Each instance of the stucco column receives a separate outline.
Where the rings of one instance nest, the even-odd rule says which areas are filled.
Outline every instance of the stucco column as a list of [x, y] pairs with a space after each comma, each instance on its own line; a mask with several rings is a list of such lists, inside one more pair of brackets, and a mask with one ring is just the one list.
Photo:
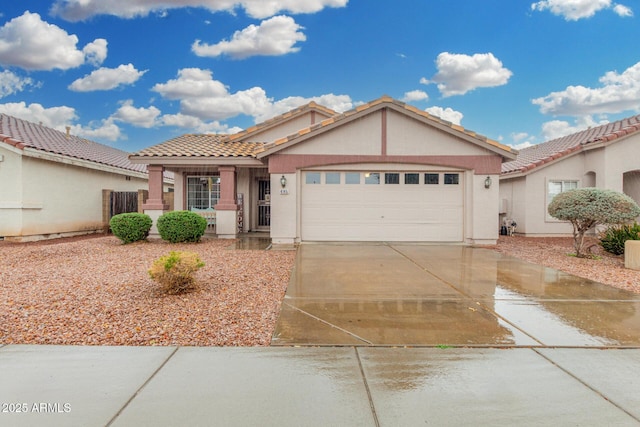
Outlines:
[[161, 165], [149, 165], [147, 168], [149, 177], [148, 181], [149, 191], [149, 196], [147, 200], [143, 205], [144, 210], [168, 210], [168, 205], [163, 202], [163, 179], [164, 167]]
[[220, 176], [220, 198], [215, 207], [216, 213], [216, 234], [221, 238], [233, 238], [237, 237], [237, 214], [236, 191], [236, 175], [234, 166], [220, 166], [218, 169]]
[[156, 224], [157, 224], [157, 220], [163, 213], [169, 209], [169, 205], [165, 204], [163, 200], [163, 179], [164, 167], [161, 165], [149, 165], [147, 168], [149, 177], [148, 181], [149, 191], [149, 196], [146, 202], [142, 206], [144, 213], [150, 216], [153, 221], [152, 227], [149, 233], [149, 237], [159, 237]]

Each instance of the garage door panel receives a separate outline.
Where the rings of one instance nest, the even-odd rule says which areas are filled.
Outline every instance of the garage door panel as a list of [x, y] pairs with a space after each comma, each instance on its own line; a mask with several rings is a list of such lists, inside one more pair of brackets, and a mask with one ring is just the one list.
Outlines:
[[[324, 178], [317, 184], [306, 184], [304, 177], [302, 181], [301, 210], [301, 239], [309, 241], [414, 241], [457, 242], [463, 240], [463, 187], [461, 182], [457, 185], [444, 185], [441, 178], [439, 185], [417, 184], [404, 184], [401, 176], [401, 184], [384, 184], [383, 178], [380, 184], [364, 184], [364, 179], [358, 184], [345, 184], [345, 177], [341, 176], [341, 184], [326, 184]], [[314, 170], [314, 177], [319, 173]]]

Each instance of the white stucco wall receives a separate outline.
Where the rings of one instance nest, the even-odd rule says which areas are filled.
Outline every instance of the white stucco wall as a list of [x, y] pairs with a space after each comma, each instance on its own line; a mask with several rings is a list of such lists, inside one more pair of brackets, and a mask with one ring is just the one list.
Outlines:
[[299, 238], [299, 231], [300, 227], [298, 211], [299, 207], [299, 173], [283, 174], [287, 180], [286, 188], [282, 189], [280, 182], [282, 174], [271, 174], [271, 228], [270, 232], [272, 240], [274, 244], [294, 244]]
[[[494, 244], [499, 234], [498, 218], [499, 186], [498, 182], [499, 175], [475, 175], [470, 171], [466, 173], [467, 190], [465, 196], [465, 204], [468, 217], [466, 223], [469, 225], [465, 227], [465, 239], [468, 243], [481, 244]], [[485, 180], [488, 176], [491, 180], [491, 184], [489, 188], [485, 188]]]
[[[251, 141], [260, 142], [272, 142], [278, 139], [298, 132], [299, 130], [307, 128], [313, 124], [312, 119], [312, 112], [307, 112], [307, 113], [293, 119], [288, 120], [277, 126], [260, 132], [257, 132], [250, 137]], [[326, 115], [316, 112], [315, 115], [315, 123], [319, 123], [321, 121], [327, 119]]]
[[508, 199], [508, 215], [518, 223], [518, 232], [533, 236], [571, 235], [573, 229], [569, 223], [548, 218], [546, 210], [547, 204], [547, 183], [552, 180], [577, 180], [580, 187], [592, 186], [626, 193], [636, 200], [640, 200], [640, 186], [639, 175], [633, 173], [627, 174], [627, 180], [623, 179], [626, 172], [640, 171], [640, 162], [635, 154], [640, 148], [640, 135], [634, 135], [627, 138], [614, 141], [605, 146], [598, 146], [579, 153], [562, 158], [554, 163], [537, 168], [522, 177], [501, 179], [500, 199]]
[[24, 207], [22, 191], [23, 186], [22, 177], [22, 158], [20, 150], [0, 147], [0, 155], [3, 159], [0, 163], [0, 237], [15, 235], [19, 234], [22, 227], [22, 211]]
[[12, 176], [9, 182], [22, 182], [22, 202], [25, 207], [19, 210], [22, 221], [21, 230], [10, 230], [0, 229], [0, 236], [8, 238], [21, 236], [26, 239], [30, 236], [50, 235], [89, 232], [103, 229], [102, 218], [102, 189], [110, 189], [116, 191], [136, 191], [140, 189], [147, 189], [147, 180], [135, 177], [127, 180], [125, 175], [109, 172], [89, 169], [61, 163], [22, 156], [21, 174]]
[[291, 147], [286, 150], [286, 154], [345, 155], [353, 154], [362, 155], [380, 155], [382, 141], [381, 132], [381, 112], [377, 112], [353, 121], [348, 124], [326, 132], [315, 137], [307, 141], [304, 141]]
[[456, 139], [449, 134], [427, 125], [414, 119], [390, 110], [387, 116], [387, 153], [390, 155], [486, 155], [487, 151], [480, 147], [464, 141]]

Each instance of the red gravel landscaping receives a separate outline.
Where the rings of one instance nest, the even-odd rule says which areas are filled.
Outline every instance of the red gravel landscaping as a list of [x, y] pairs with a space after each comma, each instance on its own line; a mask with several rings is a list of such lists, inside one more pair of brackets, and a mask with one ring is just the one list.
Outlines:
[[[93, 236], [22, 244], [0, 242], [0, 344], [145, 345], [220, 346], [269, 346], [295, 257], [295, 251], [230, 250], [233, 240], [209, 240], [196, 244], [169, 244], [161, 241], [145, 242], [123, 245], [114, 236]], [[567, 255], [573, 252], [571, 238], [531, 238], [502, 236], [493, 250], [617, 287], [640, 293], [640, 271], [624, 269], [624, 258], [610, 255], [595, 246], [596, 259], [580, 259]], [[198, 289], [185, 295], [162, 295], [157, 291], [158, 285], [150, 279], [147, 272], [153, 261], [173, 250], [183, 250], [197, 252], [206, 265], [197, 272]]]

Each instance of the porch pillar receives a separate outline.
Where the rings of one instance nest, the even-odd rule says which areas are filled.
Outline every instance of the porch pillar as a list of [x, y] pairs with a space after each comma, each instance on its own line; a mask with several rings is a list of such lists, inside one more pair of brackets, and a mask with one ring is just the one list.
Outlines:
[[220, 198], [215, 207], [216, 213], [216, 234], [221, 238], [236, 238], [238, 233], [237, 228], [237, 216], [236, 187], [236, 175], [234, 166], [220, 166], [218, 169], [220, 176]]
[[164, 167], [161, 165], [149, 165], [147, 169], [149, 177], [148, 180], [149, 192], [149, 196], [146, 202], [142, 206], [143, 212], [151, 217], [153, 224], [148, 237], [160, 237], [157, 228], [157, 219], [165, 212], [169, 209], [169, 205], [165, 204], [163, 200], [163, 179]]

